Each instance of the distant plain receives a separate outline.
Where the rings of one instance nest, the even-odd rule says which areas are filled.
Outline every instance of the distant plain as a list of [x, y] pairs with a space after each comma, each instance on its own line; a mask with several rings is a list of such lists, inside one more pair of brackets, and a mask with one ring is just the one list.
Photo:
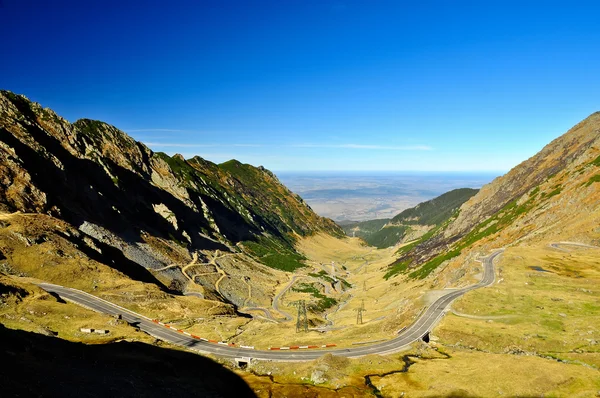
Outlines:
[[408, 172], [349, 172], [280, 172], [276, 173], [281, 182], [304, 199], [318, 214], [332, 219], [338, 222], [345, 221], [361, 221], [384, 218], [391, 218], [403, 210], [457, 188], [478, 188], [490, 182], [502, 172], [460, 173]]

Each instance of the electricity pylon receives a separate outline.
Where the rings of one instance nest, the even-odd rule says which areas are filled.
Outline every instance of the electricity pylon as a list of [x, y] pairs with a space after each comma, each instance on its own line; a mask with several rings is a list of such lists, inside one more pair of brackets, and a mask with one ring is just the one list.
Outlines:
[[308, 319], [306, 309], [306, 304], [305, 300], [299, 300], [291, 303], [298, 308], [296, 327], [296, 333], [303, 329], [306, 333], [308, 330]]
[[363, 322], [362, 316], [363, 312], [366, 312], [366, 310], [364, 307], [364, 300], [362, 300], [362, 302], [361, 307], [360, 307], [354, 310], [357, 311], [357, 324], [362, 324]]

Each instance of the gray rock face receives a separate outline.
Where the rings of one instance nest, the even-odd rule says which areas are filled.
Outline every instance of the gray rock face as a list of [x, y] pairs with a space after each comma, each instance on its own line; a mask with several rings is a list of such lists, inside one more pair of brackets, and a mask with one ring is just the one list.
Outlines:
[[554, 140], [533, 157], [523, 162], [504, 175], [487, 184], [473, 197], [463, 205], [457, 219], [449, 226], [444, 235], [448, 238], [459, 235], [463, 235], [487, 217], [497, 212], [509, 202], [519, 198], [526, 193], [580, 158], [589, 149], [600, 144], [600, 137], [597, 130], [600, 125], [600, 112], [594, 114], [575, 126], [564, 135]]
[[326, 382], [327, 380], [324, 375], [326, 375], [324, 371], [319, 369], [315, 369], [311, 374], [311, 376], [310, 381], [315, 384], [322, 384]]
[[[509, 172], [481, 188], [479, 192], [463, 204], [448, 224], [443, 225], [429, 238], [419, 243], [403, 254], [393, 265], [401, 264], [410, 272], [416, 273], [416, 277], [424, 277], [431, 274], [436, 275], [445, 261], [457, 257], [476, 245], [484, 245], [494, 239], [494, 246], [487, 246], [485, 250], [510, 244], [516, 244], [522, 241], [561, 236], [578, 241], [589, 242], [589, 232], [598, 224], [585, 217], [598, 214], [600, 199], [597, 181], [600, 170], [600, 112], [592, 115], [546, 146], [539, 153], [515, 167]], [[443, 276], [446, 282], [455, 282], [463, 275], [456, 274]], [[425, 264], [430, 264], [425, 270], [418, 268]]]
[[[284, 248], [287, 252], [297, 255], [293, 246], [296, 237], [322, 231], [341, 235], [341, 231], [332, 221], [319, 217], [304, 203], [283, 186], [271, 172], [235, 161], [217, 165], [197, 157], [186, 160], [180, 155], [172, 157], [162, 153], [155, 153], [120, 130], [103, 122], [85, 119], [72, 123], [22, 96], [0, 90], [0, 210], [8, 212], [40, 213], [48, 214], [77, 228], [84, 234], [96, 260], [111, 265], [117, 259], [110, 252], [118, 251], [127, 260], [149, 270], [156, 270], [172, 264], [184, 264], [190, 261], [191, 253], [203, 250], [229, 252], [245, 250], [243, 243], [249, 241]], [[165, 285], [169, 287], [170, 279], [184, 287], [189, 282], [180, 271], [170, 269], [161, 274]], [[242, 302], [234, 291], [231, 295], [231, 301]]]

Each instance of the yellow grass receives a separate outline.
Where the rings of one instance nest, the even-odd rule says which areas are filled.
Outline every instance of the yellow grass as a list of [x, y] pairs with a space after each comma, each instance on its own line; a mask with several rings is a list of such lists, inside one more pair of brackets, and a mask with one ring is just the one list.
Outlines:
[[[397, 330], [412, 321], [412, 317], [424, 305], [419, 299], [425, 292], [422, 281], [406, 281], [402, 276], [385, 282], [383, 276], [387, 270], [387, 265], [394, 259], [394, 248], [379, 250], [366, 246], [357, 238], [340, 239], [323, 234], [301, 239], [297, 247], [307, 258], [308, 267], [298, 272], [299, 277], [294, 286], [304, 283], [315, 283], [308, 274], [325, 270], [329, 277], [342, 278], [353, 286], [343, 292], [335, 291], [332, 287], [329, 296], [337, 300], [338, 304], [329, 309], [326, 314], [308, 313], [312, 323], [325, 327], [328, 319], [334, 323], [327, 332], [310, 331], [306, 333], [296, 333], [296, 322], [297, 308], [292, 304], [296, 301], [303, 299], [309, 303], [317, 301], [308, 293], [301, 293], [290, 289], [279, 299], [279, 307], [295, 318], [290, 322], [274, 323], [258, 319], [245, 326], [242, 334], [232, 340], [262, 348], [277, 346], [333, 343], [339, 346], [352, 346], [352, 342], [361, 342], [379, 339], [389, 339], [394, 337]], [[357, 325], [357, 309], [364, 304], [365, 311], [363, 315], [363, 324]], [[320, 288], [322, 295], [326, 293], [320, 284], [314, 284]], [[283, 283], [277, 291], [282, 291]], [[332, 272], [332, 260], [335, 264]], [[279, 316], [280, 322], [284, 318]]]
[[[469, 319], [457, 316], [447, 316], [436, 331], [445, 342], [502, 353], [511, 347], [540, 355], [560, 358], [573, 353], [580, 354], [577, 359], [584, 362], [584, 353], [590, 353], [593, 359], [600, 350], [600, 311], [598, 286], [600, 282], [600, 250], [584, 250], [578, 249], [568, 252], [561, 252], [545, 246], [531, 248], [523, 247], [507, 249], [499, 264], [500, 276], [494, 286], [469, 293], [452, 305], [460, 313], [475, 315], [482, 319]], [[536, 271], [530, 267], [539, 267], [550, 272]]]
[[[71, 341], [96, 344], [128, 339], [150, 343], [156, 339], [146, 334], [138, 331], [124, 322], [117, 320], [110, 316], [92, 311], [71, 303], [61, 303], [41, 289], [25, 280], [18, 278], [0, 275], [0, 284], [24, 289], [28, 294], [21, 299], [11, 294], [6, 294], [2, 299], [3, 303], [0, 307], [0, 322], [9, 328], [41, 333], [45, 330], [56, 332], [58, 337]], [[106, 335], [82, 333], [79, 328], [108, 329], [110, 333]]]
[[407, 373], [399, 373], [379, 378], [374, 378], [373, 383], [385, 397], [438, 397], [451, 396], [455, 397], [536, 396], [593, 397], [600, 388], [600, 380], [597, 370], [591, 369], [576, 365], [569, 365], [534, 357], [529, 357], [501, 354], [492, 354], [459, 350], [448, 350], [449, 359], [422, 360], [416, 359], [416, 363], [412, 365]]

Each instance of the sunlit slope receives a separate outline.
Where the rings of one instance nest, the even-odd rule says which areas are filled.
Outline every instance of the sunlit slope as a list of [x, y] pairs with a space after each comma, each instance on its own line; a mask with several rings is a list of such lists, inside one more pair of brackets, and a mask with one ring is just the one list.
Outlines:
[[477, 193], [476, 189], [463, 188], [450, 191], [428, 201], [423, 202], [412, 208], [406, 209], [391, 219], [382, 219], [351, 223], [346, 223], [343, 227], [347, 235], [362, 238], [367, 244], [380, 248], [384, 248], [421, 237], [425, 233], [448, 220], [459, 207], [470, 198]]
[[[449, 259], [453, 260], [446, 271], [456, 270], [464, 275], [469, 270], [458, 271], [469, 253], [494, 247], [557, 240], [573, 240], [588, 243], [598, 240], [600, 233], [597, 226], [600, 219], [600, 121], [600, 113], [595, 113], [552, 142], [536, 155], [484, 187], [461, 207], [448, 221], [426, 234], [420, 240], [399, 250], [400, 258], [390, 265], [388, 278], [402, 272], [413, 278], [424, 278], [430, 275], [437, 275]], [[439, 281], [447, 282], [458, 275], [445, 272], [439, 275]]]
[[[175, 265], [209, 264], [215, 252], [245, 255], [272, 268], [289, 271], [301, 267], [303, 258], [294, 248], [294, 243], [299, 237], [321, 232], [341, 235], [341, 230], [331, 221], [318, 216], [299, 198], [282, 185], [272, 173], [261, 167], [242, 165], [235, 161], [219, 166], [198, 157], [186, 160], [180, 155], [171, 156], [154, 152], [116, 128], [103, 122], [86, 119], [71, 123], [52, 111], [11, 92], [0, 91], [0, 210], [7, 214], [16, 212], [47, 215], [74, 228], [80, 236], [66, 238], [77, 244], [83, 256], [110, 266], [124, 263], [131, 271], [127, 275], [172, 291], [207, 290], [204, 295], [232, 302], [237, 300], [210, 288], [214, 281], [205, 283], [203, 288], [195, 288], [195, 275], [211, 271], [189, 269], [185, 272]], [[11, 263], [10, 241], [5, 241], [5, 255]], [[256, 274], [249, 268], [250, 277]]]

